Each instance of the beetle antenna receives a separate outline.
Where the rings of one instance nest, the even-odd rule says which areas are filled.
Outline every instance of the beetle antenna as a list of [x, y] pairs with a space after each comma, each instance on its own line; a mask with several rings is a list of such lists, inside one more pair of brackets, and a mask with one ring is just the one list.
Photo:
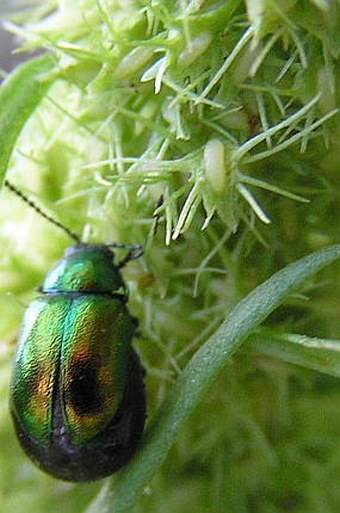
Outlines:
[[148, 245], [151, 239], [155, 234], [157, 230], [160, 216], [159, 208], [163, 205], [164, 200], [162, 195], [157, 201], [153, 217], [153, 225], [147, 237], [144, 245], [140, 244], [128, 244], [117, 242], [110, 243], [105, 246], [112, 248], [121, 248], [126, 249], [127, 253], [117, 265], [118, 268], [122, 268], [131, 260], [139, 258], [143, 254], [144, 250]]
[[117, 264], [117, 267], [120, 268], [124, 267], [126, 263], [130, 261], [131, 260], [139, 258], [143, 253], [143, 246], [140, 244], [128, 244], [116, 242], [112, 243], [106, 244], [107, 247], [112, 248], [125, 249], [127, 252], [123, 259]]
[[16, 195], [23, 201], [27, 204], [40, 215], [45, 219], [57, 227], [62, 230], [71, 238], [79, 244], [81, 244], [81, 238], [71, 230], [45, 212], [34, 202], [20, 190], [9, 181], [10, 180], [5, 179], [4, 184], [8, 189]]

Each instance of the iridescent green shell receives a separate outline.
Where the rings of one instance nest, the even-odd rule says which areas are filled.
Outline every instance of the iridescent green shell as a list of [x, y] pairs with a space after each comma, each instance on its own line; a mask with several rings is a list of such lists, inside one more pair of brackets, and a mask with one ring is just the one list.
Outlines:
[[20, 442], [28, 454], [38, 465], [54, 475], [69, 480], [90, 480], [110, 474], [122, 465], [132, 454], [142, 433], [145, 417], [145, 400], [142, 380], [143, 371], [131, 346], [131, 341], [136, 328], [136, 321], [129, 313], [125, 305], [124, 284], [118, 268], [113, 264], [112, 254], [105, 246], [91, 245], [81, 245], [69, 249], [65, 256], [51, 271], [47, 276], [42, 289], [43, 294], [31, 302], [24, 315], [11, 382], [11, 409]]
[[12, 407], [17, 417], [21, 419], [22, 427], [38, 442], [45, 445], [49, 444], [52, 427], [52, 406], [57, 387], [61, 397], [65, 428], [75, 445], [84, 443], [102, 429], [116, 412], [122, 399], [125, 388], [129, 346], [134, 330], [132, 323], [125, 307], [118, 299], [97, 295], [83, 295], [72, 297], [68, 295], [48, 295], [33, 300], [25, 313], [12, 380]]

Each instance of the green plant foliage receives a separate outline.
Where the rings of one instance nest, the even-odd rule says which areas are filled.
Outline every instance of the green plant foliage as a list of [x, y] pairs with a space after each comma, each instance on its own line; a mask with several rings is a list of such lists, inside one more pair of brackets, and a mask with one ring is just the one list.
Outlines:
[[[122, 513], [128, 511], [149, 481], [155, 471], [161, 464], [175, 439], [182, 424], [197, 405], [204, 394], [242, 342], [256, 325], [260, 322], [281, 302], [285, 295], [293, 290], [312, 273], [314, 273], [328, 263], [340, 258], [340, 244], [304, 258], [280, 271], [253, 291], [234, 308], [216, 332], [194, 355], [177, 380], [171, 393], [154, 418], [145, 437], [144, 445], [131, 464], [122, 471], [112, 487], [112, 496], [108, 495], [106, 500], [111, 504], [104, 507], [104, 511], [115, 513]], [[97, 511], [98, 506], [96, 502], [88, 513]]]
[[[0, 327], [0, 510], [73, 513], [81, 511], [154, 513], [226, 513], [338, 513], [340, 506], [339, 379], [339, 266], [322, 267], [337, 257], [339, 237], [339, 191], [340, 139], [339, 108], [340, 9], [338, 2], [309, 0], [178, 0], [84, 0], [63, 2], [31, 0], [4, 25], [21, 39], [20, 50], [45, 52], [18, 67], [0, 86], [0, 172], [46, 211], [88, 241], [146, 243], [143, 259], [128, 264], [123, 275], [130, 287], [130, 310], [140, 321], [140, 335], [134, 343], [147, 370], [148, 419], [147, 434], [136, 461], [104, 484], [72, 485], [61, 483], [37, 471], [19, 450], [9, 418], [7, 403], [11, 360], [23, 310], [48, 270], [71, 241], [4, 187], [0, 201], [0, 305], [2, 316]], [[157, 233], [153, 233], [155, 212], [159, 217]]]
[[[17, 138], [26, 122], [30, 117], [42, 99], [46, 94], [51, 84], [50, 80], [40, 81], [38, 78], [52, 68], [53, 60], [48, 54], [46, 56], [31, 60], [19, 67], [17, 71], [10, 76], [0, 90], [0, 103], [1, 107], [0, 122], [2, 149], [0, 161], [0, 166], [1, 182], [7, 169], [10, 156]], [[23, 84], [27, 85], [23, 89]]]

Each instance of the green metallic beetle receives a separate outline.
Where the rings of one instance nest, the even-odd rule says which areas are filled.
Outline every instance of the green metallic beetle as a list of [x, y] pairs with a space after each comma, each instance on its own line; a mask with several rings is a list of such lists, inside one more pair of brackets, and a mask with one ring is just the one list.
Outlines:
[[[134, 453], [143, 432], [146, 414], [146, 406], [143, 379], [145, 373], [131, 344], [138, 323], [125, 306], [129, 295], [119, 269], [128, 261], [141, 255], [140, 246], [92, 244], [81, 243], [76, 235], [45, 214], [11, 184], [6, 182], [7, 187], [17, 194], [44, 216], [56, 224], [77, 240], [77, 244], [66, 249], [64, 256], [48, 273], [41, 289], [42, 294], [31, 302], [25, 312], [19, 337], [10, 389], [10, 407], [20, 444], [35, 464], [55, 477], [71, 481], [90, 481], [110, 475], [126, 463]], [[126, 247], [129, 252], [119, 264], [115, 264], [113, 252], [114, 247]]]

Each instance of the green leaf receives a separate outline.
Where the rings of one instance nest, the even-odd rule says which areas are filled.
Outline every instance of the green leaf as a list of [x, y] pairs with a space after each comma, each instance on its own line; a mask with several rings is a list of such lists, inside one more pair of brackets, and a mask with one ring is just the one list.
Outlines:
[[0, 90], [0, 139], [1, 143], [0, 164], [0, 185], [1, 185], [8, 166], [8, 164], [15, 142], [26, 122], [29, 118], [47, 92], [52, 83], [51, 79], [41, 80], [47, 72], [52, 69], [55, 63], [53, 59], [49, 54], [44, 56], [32, 59], [19, 66], [2, 84]]
[[281, 333], [269, 329], [261, 328], [251, 335], [247, 341], [251, 348], [262, 353], [282, 360], [291, 363], [334, 376], [335, 377], [340, 377], [340, 340], [330, 340], [308, 337], [304, 335], [287, 333]]
[[186, 419], [195, 408], [230, 357], [253, 330], [260, 323], [291, 293], [307, 279], [328, 264], [340, 258], [340, 245], [334, 245], [303, 258], [281, 270], [251, 292], [248, 296], [238, 303], [212, 337], [198, 350], [177, 380], [172, 391], [151, 422], [144, 437], [144, 443], [129, 465], [123, 469], [109, 487], [102, 491], [88, 509], [87, 513], [101, 512], [110, 513], [124, 513], [131, 508], [141, 494], [153, 475], [163, 462], [179, 431]]

